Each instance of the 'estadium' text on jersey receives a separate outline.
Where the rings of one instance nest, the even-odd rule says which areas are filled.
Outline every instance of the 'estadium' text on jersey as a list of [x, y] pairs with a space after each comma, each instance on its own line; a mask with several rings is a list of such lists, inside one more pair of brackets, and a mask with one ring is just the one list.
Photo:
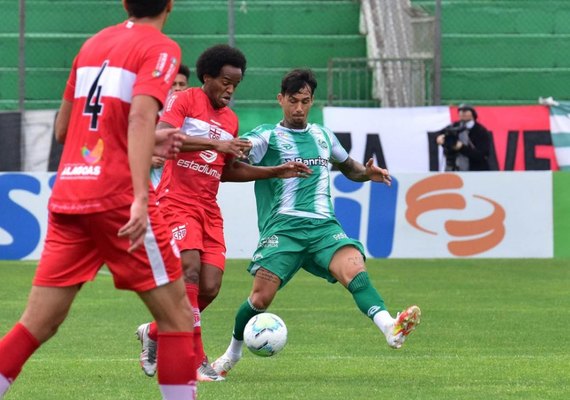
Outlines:
[[[212, 150], [189, 152], [180, 152], [175, 160], [168, 160], [165, 164], [163, 174], [157, 190], [158, 199], [166, 197], [188, 204], [192, 203], [207, 204], [217, 208], [216, 199], [222, 174], [228, 155]], [[189, 136], [208, 138], [216, 140], [232, 140], [237, 136], [238, 128], [238, 119], [235, 113], [228, 107], [217, 109], [213, 107], [208, 97], [201, 88], [191, 88], [172, 94], [169, 98], [160, 120], [176, 127], [181, 127], [181, 131]]]

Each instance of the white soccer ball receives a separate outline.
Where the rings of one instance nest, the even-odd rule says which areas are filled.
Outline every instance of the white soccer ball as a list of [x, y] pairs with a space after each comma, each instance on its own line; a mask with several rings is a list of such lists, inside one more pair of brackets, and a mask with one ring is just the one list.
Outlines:
[[257, 356], [267, 357], [275, 355], [285, 347], [287, 340], [287, 327], [281, 318], [274, 314], [270, 313], [261, 313], [251, 318], [248, 322], [244, 330], [244, 341], [248, 349]]

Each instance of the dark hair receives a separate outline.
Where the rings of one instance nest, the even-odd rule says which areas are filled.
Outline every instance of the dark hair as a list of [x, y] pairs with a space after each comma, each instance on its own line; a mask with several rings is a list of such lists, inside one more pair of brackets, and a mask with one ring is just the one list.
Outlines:
[[150, 17], [156, 17], [164, 11], [170, 0], [125, 0], [125, 7], [130, 18], [131, 17], [139, 18]]
[[204, 75], [208, 75], [214, 78], [218, 77], [223, 66], [228, 65], [241, 69], [242, 77], [245, 73], [246, 67], [246, 59], [243, 53], [239, 49], [231, 47], [228, 45], [219, 44], [207, 49], [201, 54], [196, 62], [196, 73], [200, 82], [204, 83]]
[[190, 70], [188, 66], [184, 64], [180, 64], [178, 71], [178, 74], [181, 74], [185, 76], [187, 80], [189, 79], [190, 75]]
[[314, 95], [317, 87], [317, 81], [312, 70], [308, 69], [294, 69], [285, 75], [281, 83], [281, 95], [291, 95], [297, 93], [308, 85], [311, 90], [311, 95]]

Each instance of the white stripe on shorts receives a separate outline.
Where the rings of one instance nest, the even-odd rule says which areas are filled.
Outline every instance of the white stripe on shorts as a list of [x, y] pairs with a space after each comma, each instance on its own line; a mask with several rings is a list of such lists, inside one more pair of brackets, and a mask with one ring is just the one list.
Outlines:
[[150, 221], [147, 216], [147, 229], [144, 240], [144, 244], [150, 264], [154, 280], [157, 286], [161, 286], [169, 283], [169, 279], [161, 252], [155, 237]]

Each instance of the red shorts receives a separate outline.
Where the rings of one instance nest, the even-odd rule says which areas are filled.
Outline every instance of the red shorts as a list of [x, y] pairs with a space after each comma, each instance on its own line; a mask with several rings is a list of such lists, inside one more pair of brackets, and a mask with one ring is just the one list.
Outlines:
[[181, 205], [175, 201], [163, 198], [160, 202], [160, 209], [172, 230], [172, 235], [176, 241], [180, 251], [189, 250], [198, 250], [200, 254], [201, 263], [215, 266], [223, 271], [225, 267], [226, 251], [223, 229], [223, 220], [217, 205], [213, 211], [205, 207], [194, 204], [187, 204]]
[[48, 227], [46, 241], [33, 283], [38, 286], [53, 286], [60, 287], [76, 285], [93, 279], [104, 263], [111, 271], [116, 288], [143, 292], [164, 285], [179, 278], [182, 272], [178, 249], [165, 222], [156, 205], [149, 204], [149, 222], [143, 246], [132, 253], [128, 252], [129, 238], [119, 238], [116, 233], [130, 218], [130, 205], [99, 213], [85, 214], [71, 214], [49, 213]]

